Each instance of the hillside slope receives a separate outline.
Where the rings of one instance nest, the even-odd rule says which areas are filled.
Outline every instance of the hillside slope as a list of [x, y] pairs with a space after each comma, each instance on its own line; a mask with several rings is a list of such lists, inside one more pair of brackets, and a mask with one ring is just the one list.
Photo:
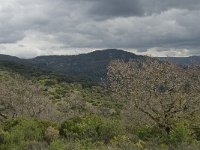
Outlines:
[[76, 77], [77, 78], [85, 79], [93, 81], [101, 81], [106, 78], [107, 66], [110, 62], [110, 61], [119, 59], [122, 60], [126, 61], [131, 60], [142, 60], [146, 57], [142, 56], [139, 56], [132, 53], [121, 50], [113, 49], [109, 49], [107, 50], [98, 50], [90, 53], [77, 55], [61, 56], [41, 56], [31, 59], [20, 59], [16, 57], [5, 55], [0, 55], [0, 60], [7, 61], [11, 61], [22, 65], [26, 64], [26, 65], [38, 68], [55, 73], [55, 74], [59, 74]]
[[31, 60], [34, 65], [41, 68], [50, 70], [54, 72], [80, 77], [84, 78], [91, 79], [94, 81], [99, 81], [104, 78], [105, 78], [107, 70], [107, 66], [111, 60], [115, 60], [118, 59], [126, 61], [131, 60], [135, 60], [144, 59], [144, 56], [139, 56], [132, 53], [121, 50], [110, 49], [110, 50], [100, 50], [92, 52], [87, 54], [83, 54], [70, 56], [45, 56], [37, 57]]

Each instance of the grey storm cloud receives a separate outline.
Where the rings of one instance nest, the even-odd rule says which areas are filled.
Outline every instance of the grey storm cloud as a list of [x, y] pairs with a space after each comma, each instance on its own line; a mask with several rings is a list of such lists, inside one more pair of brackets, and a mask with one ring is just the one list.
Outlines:
[[169, 9], [177, 8], [178, 9], [187, 9], [191, 10], [198, 9], [200, 8], [200, 1], [198, 0], [162, 0], [164, 1], [160, 0], [140, 0], [141, 5], [142, 3], [143, 8], [147, 14], [154, 13], [160, 13]]
[[[166, 49], [186, 49], [191, 54], [200, 54], [200, 19], [200, 0], [56, 0], [58, 1], [52, 0], [0, 0], [0, 53], [7, 53], [17, 55], [19, 50], [20, 55], [24, 54], [31, 56], [47, 54], [55, 54], [71, 50], [75, 48], [119, 48], [136, 49], [142, 52], [152, 48], [159, 47], [159, 51], [166, 51]], [[15, 52], [11, 50], [15, 48]], [[22, 47], [18, 45], [24, 45]]]
[[138, 0], [93, 0], [93, 1], [91, 0], [92, 4], [92, 5], [88, 12], [90, 15], [91, 16], [95, 16], [100, 19], [106, 19], [114, 17], [126, 17], [135, 16], [139, 16], [143, 15], [143, 11]]

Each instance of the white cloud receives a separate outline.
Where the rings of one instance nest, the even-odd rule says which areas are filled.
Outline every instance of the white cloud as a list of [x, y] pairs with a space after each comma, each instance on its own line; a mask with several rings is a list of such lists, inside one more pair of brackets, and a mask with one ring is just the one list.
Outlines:
[[155, 48], [151, 48], [144, 52], [136, 52], [137, 54], [150, 56], [155, 57], [185, 57], [194, 55], [197, 53], [191, 53], [191, 50], [185, 49], [175, 49], [177, 48], [163, 49], [162, 47], [158, 48], [160, 47], [153, 47]]

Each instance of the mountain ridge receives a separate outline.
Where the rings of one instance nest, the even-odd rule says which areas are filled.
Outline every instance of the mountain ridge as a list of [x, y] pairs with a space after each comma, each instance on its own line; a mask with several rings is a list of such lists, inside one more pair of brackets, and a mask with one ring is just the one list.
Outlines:
[[[113, 60], [118, 60], [118, 59], [126, 61], [133, 60], [143, 60], [148, 57], [147, 56], [137, 55], [133, 53], [118, 49], [108, 49], [104, 50], [98, 50], [88, 53], [76, 55], [59, 55], [43, 56], [39, 56], [34, 58], [28, 59], [21, 59], [15, 56], [3, 55], [0, 54], [0, 61], [12, 61], [21, 64], [23, 64], [31, 66], [55, 73], [63, 75], [72, 76], [80, 78], [84, 78], [89, 80], [98, 81], [98, 82], [104, 80], [106, 76], [107, 70], [107, 65]], [[176, 64], [183, 65], [189, 65], [195, 62], [197, 63], [195, 64], [200, 64], [200, 56], [192, 56], [190, 57], [155, 57], [156, 60], [156, 58], [163, 61], [168, 61]]]
[[122, 50], [114, 49], [109, 49], [105, 50], [97, 50], [89, 53], [76, 55], [62, 55], [44, 56], [40, 56], [30, 59], [21, 59], [19, 58], [6, 55], [1, 55], [0, 60], [3, 61], [7, 60], [8, 61], [13, 61], [17, 63], [26, 64], [34, 66], [34, 67], [60, 74], [65, 75], [74, 76], [80, 78], [84, 78], [89, 80], [98, 81], [102, 80], [106, 75], [107, 71], [106, 69], [108, 64], [113, 60], [120, 59], [126, 61], [130, 60], [131, 59], [135, 60], [140, 59], [140, 60], [145, 58], [145, 56], [135, 55], [134, 53], [128, 52]]
[[64, 74], [68, 74], [73, 76], [82, 77], [98, 81], [105, 77], [106, 75], [107, 69], [106, 71], [107, 66], [111, 60], [121, 59], [127, 61], [131, 59], [142, 59], [145, 57], [143, 56], [135, 55], [135, 54], [121, 50], [111, 49], [107, 49], [109, 50], [98, 50], [90, 53], [77, 55], [51, 56], [42, 56], [32, 59], [32, 63], [36, 66], [40, 68], [48, 68], [49, 70]]

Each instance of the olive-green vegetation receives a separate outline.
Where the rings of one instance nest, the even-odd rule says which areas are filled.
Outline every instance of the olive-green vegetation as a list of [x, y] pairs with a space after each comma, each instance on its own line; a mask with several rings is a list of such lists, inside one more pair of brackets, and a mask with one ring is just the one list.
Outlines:
[[[182, 79], [177, 81], [173, 79], [179, 79], [177, 75], [181, 70], [179, 67], [166, 64], [163, 67], [161, 62], [148, 62], [149, 65], [143, 62], [143, 66], [137, 63], [138, 67], [134, 68], [132, 62], [126, 62], [116, 61], [111, 63], [108, 68], [108, 84], [99, 84], [78, 78], [64, 76], [42, 70], [35, 68], [28, 64], [20, 64], [12, 62], [0, 61], [0, 150], [107, 150], [129, 150], [156, 149], [160, 150], [177, 149], [200, 149], [200, 131], [198, 103], [199, 99], [198, 95], [190, 90], [190, 86], [198, 92], [198, 75], [199, 71], [197, 67], [191, 68], [189, 76], [193, 76], [196, 83], [189, 84], [194, 80], [188, 79], [189, 83], [182, 88]], [[168, 107], [160, 109], [160, 105], [156, 105], [161, 98]], [[155, 80], [155, 74], [159, 76], [164, 74], [167, 75]], [[188, 70], [184, 70], [185, 73], [181, 72], [182, 77], [186, 77]], [[172, 82], [178, 84], [171, 89], [167, 88], [173, 85]], [[170, 82], [166, 82], [164, 77], [171, 78]], [[158, 69], [148, 66], [153, 63]], [[181, 94], [182, 90], [186, 90], [188, 94]], [[192, 103], [188, 102], [188, 95], [190, 96]], [[145, 72], [150, 76], [145, 77]], [[133, 80], [132, 76], [138, 80]], [[141, 68], [145, 69], [144, 73]], [[164, 69], [172, 69], [167, 71]], [[182, 97], [181, 101], [178, 97]], [[134, 75], [131, 71], [134, 70]], [[157, 116], [161, 117], [158, 120]], [[167, 96], [169, 92], [170, 97]], [[154, 70], [148, 70], [153, 68]]]

